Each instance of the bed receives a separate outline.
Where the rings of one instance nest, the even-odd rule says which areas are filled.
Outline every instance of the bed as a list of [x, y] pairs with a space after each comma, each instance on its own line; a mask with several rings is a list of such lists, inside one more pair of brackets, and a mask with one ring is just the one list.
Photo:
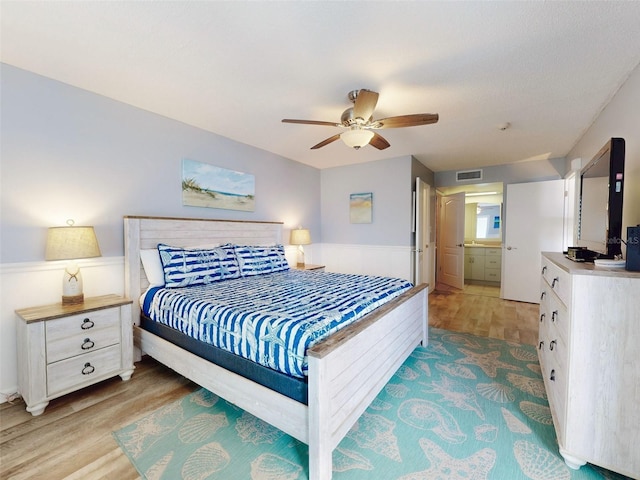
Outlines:
[[193, 353], [158, 334], [141, 328], [141, 312], [138, 300], [150, 285], [141, 262], [141, 252], [161, 244], [186, 247], [229, 243], [239, 245], [273, 245], [282, 243], [282, 223], [129, 216], [124, 218], [125, 240], [125, 286], [128, 296], [134, 300], [133, 317], [135, 346], [141, 353], [148, 355], [205, 388], [308, 445], [309, 449], [309, 480], [327, 480], [332, 478], [332, 453], [334, 449], [404, 361], [419, 344], [426, 345], [428, 340], [427, 285], [416, 286], [374, 310], [362, 318], [312, 346], [307, 352], [306, 401], [300, 401]]

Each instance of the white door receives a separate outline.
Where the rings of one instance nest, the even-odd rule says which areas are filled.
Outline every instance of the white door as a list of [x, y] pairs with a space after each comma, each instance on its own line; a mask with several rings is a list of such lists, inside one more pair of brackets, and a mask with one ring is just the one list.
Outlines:
[[433, 290], [434, 286], [431, 279], [434, 270], [430, 246], [429, 244], [430, 240], [430, 198], [429, 200], [430, 187], [423, 181], [419, 178], [416, 178], [415, 217], [415, 234], [414, 279], [414, 284], [417, 285], [424, 283], [429, 283], [429, 291]]
[[507, 193], [505, 205], [505, 238], [502, 267], [501, 298], [533, 303], [539, 303], [541, 251], [561, 251], [563, 242], [564, 204], [564, 180], [548, 181], [507, 185]]
[[441, 197], [440, 208], [440, 228], [438, 257], [439, 261], [438, 274], [438, 281], [450, 286], [457, 288], [462, 289], [464, 285], [464, 223], [465, 193], [463, 192], [457, 194]]

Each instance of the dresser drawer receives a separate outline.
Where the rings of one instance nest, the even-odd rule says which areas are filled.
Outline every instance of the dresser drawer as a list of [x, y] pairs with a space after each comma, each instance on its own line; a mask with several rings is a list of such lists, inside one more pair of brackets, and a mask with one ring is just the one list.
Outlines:
[[93, 352], [77, 356], [47, 365], [47, 392], [49, 396], [55, 395], [68, 390], [73, 390], [86, 386], [113, 375], [121, 370], [121, 350], [119, 344]]
[[562, 338], [565, 343], [569, 341], [570, 319], [569, 312], [565, 306], [554, 292], [548, 292], [545, 301], [541, 302], [541, 312], [545, 314], [541, 321], [547, 323], [549, 332]]
[[566, 416], [568, 375], [569, 370], [568, 365], [568, 351], [564, 342], [560, 339], [551, 337], [547, 337], [542, 346], [539, 343], [538, 350], [543, 377], [549, 403], [556, 426], [556, 430], [560, 441], [564, 441], [564, 429]]
[[501, 260], [502, 253], [502, 249], [500, 248], [486, 248], [485, 252], [485, 256], [496, 257]]
[[556, 293], [562, 302], [566, 305], [570, 305], [571, 293], [571, 278], [570, 274], [543, 258], [541, 272], [543, 278], [552, 291]]

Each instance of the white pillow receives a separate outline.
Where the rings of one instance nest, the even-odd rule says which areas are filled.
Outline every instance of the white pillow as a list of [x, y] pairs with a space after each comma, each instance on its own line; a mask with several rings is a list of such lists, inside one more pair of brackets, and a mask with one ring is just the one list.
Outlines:
[[151, 286], [165, 286], [164, 273], [158, 250], [156, 247], [152, 249], [144, 249], [140, 251], [140, 256], [146, 276]]

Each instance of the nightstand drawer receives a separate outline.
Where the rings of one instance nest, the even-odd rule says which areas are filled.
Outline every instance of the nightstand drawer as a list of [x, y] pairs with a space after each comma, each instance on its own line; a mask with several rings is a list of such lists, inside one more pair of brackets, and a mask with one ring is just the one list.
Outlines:
[[82, 336], [91, 335], [100, 330], [119, 328], [119, 316], [120, 312], [119, 308], [112, 308], [77, 314], [62, 318], [46, 321], [46, 338], [48, 343], [63, 339], [68, 339], [74, 336]]
[[75, 390], [84, 386], [92, 384], [101, 379], [108, 378], [121, 370], [121, 350], [119, 344], [90, 353], [74, 357], [51, 364], [47, 365], [47, 393], [51, 396], [69, 390]]
[[50, 341], [47, 339], [46, 345], [47, 353], [47, 364], [49, 364], [68, 358], [98, 350], [108, 346], [120, 344], [120, 322], [114, 322], [106, 328], [102, 328], [95, 331], [91, 330], [85, 332], [77, 333], [69, 337], [63, 337]]

